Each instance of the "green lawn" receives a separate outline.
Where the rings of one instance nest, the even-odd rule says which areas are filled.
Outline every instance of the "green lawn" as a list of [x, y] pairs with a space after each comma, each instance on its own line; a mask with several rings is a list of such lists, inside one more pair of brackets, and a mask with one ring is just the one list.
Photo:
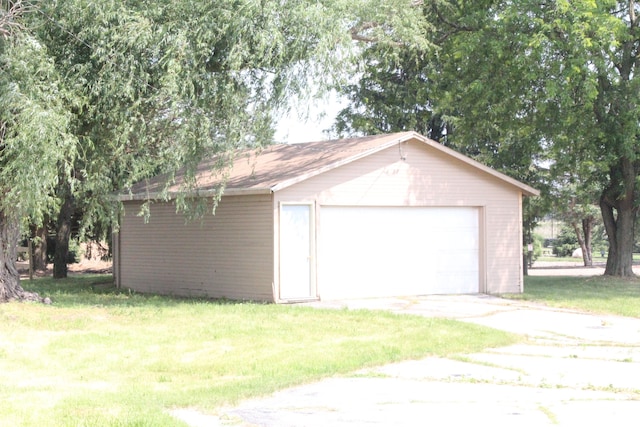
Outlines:
[[167, 414], [168, 409], [188, 407], [206, 411], [250, 397], [335, 375], [347, 375], [361, 368], [432, 355], [444, 356], [478, 351], [482, 348], [507, 345], [519, 341], [517, 336], [461, 322], [369, 311], [325, 310], [283, 305], [186, 300], [121, 293], [109, 287], [109, 276], [84, 276], [55, 282], [49, 279], [23, 282], [23, 287], [51, 297], [54, 303], [50, 306], [30, 303], [0, 304], [0, 426], [173, 426], [184, 425]]
[[[543, 255], [539, 257], [538, 256], [537, 261], [550, 262], [574, 262], [580, 264], [584, 263], [581, 257], [577, 258], [571, 257], [558, 257], [554, 255]], [[592, 259], [594, 263], [601, 264], [605, 264], [607, 260], [607, 255], [605, 252], [604, 258], [598, 251], [592, 252]], [[640, 261], [640, 253], [634, 253], [633, 258], [634, 262]], [[534, 264], [535, 267], [535, 261]]]
[[554, 307], [572, 308], [606, 314], [612, 314], [633, 317], [640, 317], [640, 279], [624, 279], [601, 276], [582, 277], [548, 276], [529, 276], [525, 278], [524, 293], [520, 295], [511, 295], [507, 297], [541, 302]]

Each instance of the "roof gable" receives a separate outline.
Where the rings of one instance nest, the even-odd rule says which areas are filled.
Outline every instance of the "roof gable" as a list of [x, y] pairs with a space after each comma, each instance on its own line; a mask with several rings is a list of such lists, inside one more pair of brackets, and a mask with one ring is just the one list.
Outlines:
[[[537, 190], [490, 168], [415, 132], [398, 133], [298, 144], [276, 144], [260, 150], [245, 150], [237, 153], [231, 166], [225, 170], [219, 170], [215, 167], [217, 159], [204, 161], [199, 164], [196, 174], [198, 185], [198, 195], [204, 196], [218, 191], [224, 183], [224, 194], [255, 194], [275, 192], [310, 178], [390, 147], [411, 140], [417, 140], [445, 154], [461, 161], [517, 188], [524, 194], [530, 196], [540, 194]], [[129, 193], [120, 196], [119, 200], [157, 198], [166, 187], [167, 175], [161, 175], [134, 185]], [[167, 188], [168, 196], [179, 192], [184, 182], [184, 171], [177, 171], [174, 182]]]

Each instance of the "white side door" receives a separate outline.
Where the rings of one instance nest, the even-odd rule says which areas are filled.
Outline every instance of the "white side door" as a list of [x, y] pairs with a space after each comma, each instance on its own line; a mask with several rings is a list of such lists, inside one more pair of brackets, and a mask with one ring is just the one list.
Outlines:
[[315, 298], [315, 283], [314, 252], [315, 242], [313, 230], [313, 206], [309, 204], [281, 204], [280, 209], [280, 291], [279, 296], [281, 300], [301, 300]]

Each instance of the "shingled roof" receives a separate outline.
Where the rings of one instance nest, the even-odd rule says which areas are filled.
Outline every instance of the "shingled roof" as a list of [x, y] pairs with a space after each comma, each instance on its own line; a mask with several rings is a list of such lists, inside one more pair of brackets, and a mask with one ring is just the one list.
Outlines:
[[[403, 132], [354, 138], [296, 144], [275, 144], [259, 150], [242, 150], [235, 155], [233, 163], [228, 169], [220, 170], [215, 166], [219, 159], [205, 160], [199, 164], [196, 173], [198, 195], [203, 196], [212, 194], [224, 186], [224, 195], [255, 194], [271, 193], [392, 146], [410, 140], [416, 140], [514, 186], [518, 188], [526, 195], [530, 196], [539, 194], [538, 190], [496, 171], [415, 132]], [[119, 194], [119, 200], [136, 200], [157, 198], [166, 187], [168, 175], [159, 176], [137, 183], [128, 192]], [[182, 190], [184, 183], [184, 170], [176, 172], [174, 180], [167, 188], [168, 196], [174, 195]]]

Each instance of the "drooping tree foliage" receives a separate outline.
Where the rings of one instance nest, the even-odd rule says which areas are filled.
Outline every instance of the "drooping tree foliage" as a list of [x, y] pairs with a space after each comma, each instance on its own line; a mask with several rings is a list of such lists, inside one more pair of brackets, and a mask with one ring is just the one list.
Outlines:
[[[1, 1], [0, 92], [0, 192], [0, 223], [2, 250], [0, 257], [0, 301], [22, 296], [15, 266], [15, 246], [20, 233], [19, 222], [28, 216], [36, 223], [46, 211], [57, 219], [59, 242], [68, 241], [68, 226], [73, 211], [83, 211], [83, 227], [89, 230], [108, 229], [114, 218], [113, 206], [105, 201], [111, 192], [159, 172], [172, 172], [186, 166], [188, 180], [184, 186], [194, 185], [192, 172], [201, 158], [216, 154], [222, 159], [218, 167], [223, 169], [231, 157], [225, 154], [240, 146], [267, 144], [272, 141], [274, 112], [283, 107], [290, 94], [304, 94], [309, 80], [328, 85], [348, 67], [355, 54], [354, 40], [373, 40], [380, 44], [423, 44], [427, 26], [409, 0], [391, 0], [383, 3], [366, 0], [351, 1], [223, 0], [210, 1], [188, 0], [56, 0], [31, 3], [27, 14], [19, 1]], [[62, 265], [55, 275], [66, 275], [66, 265]], [[178, 206], [185, 207], [184, 200], [178, 200]]]
[[[550, 163], [556, 175], [575, 174], [586, 188], [598, 188], [600, 209], [610, 244], [605, 275], [632, 276], [632, 255], [634, 228], [639, 200], [637, 184], [640, 171], [638, 131], [640, 122], [638, 65], [640, 60], [640, 6], [634, 1], [590, 0], [541, 2], [533, 0], [511, 1], [489, 0], [483, 1], [437, 0], [422, 3], [424, 18], [435, 25], [432, 42], [439, 47], [436, 52], [407, 60], [400, 54], [395, 62], [381, 60], [379, 55], [372, 53], [357, 89], [351, 93], [355, 108], [343, 112], [339, 125], [357, 131], [367, 131], [366, 126], [375, 127], [378, 106], [385, 103], [384, 99], [372, 97], [362, 88], [385, 88], [394, 82], [388, 76], [399, 76], [406, 72], [413, 73], [402, 109], [385, 108], [399, 113], [399, 117], [412, 111], [408, 104], [415, 101], [422, 110], [430, 113], [421, 123], [437, 118], [446, 124], [447, 143], [539, 188], [539, 165]], [[394, 117], [395, 124], [406, 126]]]
[[24, 31], [19, 19], [24, 12], [20, 2], [2, 1], [0, 5], [0, 13], [3, 30], [0, 40], [0, 301], [24, 297], [35, 297], [25, 293], [19, 285], [16, 261], [16, 247], [21, 234], [21, 221], [28, 213], [41, 220], [41, 213], [54, 205], [53, 195], [58, 182], [58, 174], [69, 174], [68, 160], [74, 156], [77, 139], [67, 130], [72, 117], [65, 105], [65, 94], [61, 84], [62, 77], [42, 44], [29, 31]]

